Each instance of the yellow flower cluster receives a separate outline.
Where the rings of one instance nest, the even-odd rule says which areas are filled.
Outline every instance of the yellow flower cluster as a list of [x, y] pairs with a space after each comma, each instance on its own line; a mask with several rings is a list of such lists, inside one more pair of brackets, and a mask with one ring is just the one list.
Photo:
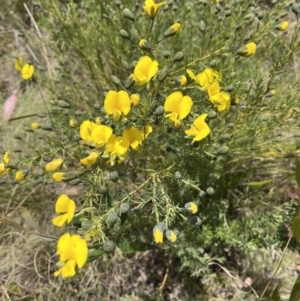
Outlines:
[[31, 79], [34, 73], [34, 66], [30, 64], [26, 63], [27, 64], [23, 64], [23, 60], [22, 57], [19, 57], [15, 62], [15, 69], [20, 72], [22, 77], [24, 80], [28, 80]]
[[[113, 134], [113, 130], [111, 127], [104, 125], [99, 125], [86, 119], [80, 126], [80, 137], [83, 139], [82, 144], [86, 144], [91, 145], [97, 148], [105, 147], [102, 157], [109, 158], [109, 162], [111, 166], [115, 165], [115, 162], [121, 163], [126, 159], [129, 149], [137, 150], [144, 140], [152, 131], [152, 127], [148, 125], [141, 131], [135, 127], [133, 127], [123, 132], [122, 136], [117, 136]], [[118, 102], [118, 95], [123, 95], [113, 93], [110, 94], [117, 96], [116, 100], [109, 96], [105, 101], [106, 105], [119, 111], [124, 113], [123, 105], [126, 106], [122, 101]], [[89, 156], [81, 160], [81, 164], [88, 166], [95, 164], [99, 155], [97, 152], [92, 152]], [[114, 114], [112, 109], [111, 113]], [[115, 92], [114, 90], [109, 92]], [[119, 91], [126, 93], [125, 91]], [[130, 99], [129, 104], [130, 106]]]
[[9, 152], [7, 152], [9, 151], [5, 152], [4, 157], [3, 155], [2, 163], [0, 163], [0, 176], [4, 175], [4, 174], [10, 169], [6, 168], [6, 164], [8, 164], [10, 159], [9, 156]]

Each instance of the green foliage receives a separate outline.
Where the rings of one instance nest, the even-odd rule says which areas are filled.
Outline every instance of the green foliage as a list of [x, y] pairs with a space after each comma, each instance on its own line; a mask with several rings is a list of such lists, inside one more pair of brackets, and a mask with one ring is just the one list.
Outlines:
[[[290, 185], [290, 171], [284, 166], [299, 148], [297, 82], [298, 78], [296, 57], [300, 48], [300, 31], [298, 23], [288, 31], [278, 30], [291, 8], [285, 1], [279, 1], [271, 7], [247, 0], [212, 3], [205, 1], [172, 1], [160, 7], [156, 15], [149, 17], [141, 2], [135, 6], [135, 1], [108, 2], [92, 0], [66, 3], [54, 0], [41, 0], [41, 10], [36, 12], [38, 24], [52, 33], [46, 46], [56, 53], [56, 63], [50, 64], [46, 56], [37, 70], [32, 84], [46, 87], [51, 93], [51, 99], [45, 99], [47, 114], [40, 117], [37, 128], [28, 129], [21, 138], [31, 149], [30, 155], [15, 154], [6, 168], [5, 184], [13, 184], [12, 178], [17, 170], [29, 170], [25, 181], [30, 186], [39, 183], [46, 185], [62, 182], [77, 189], [74, 229], [88, 241], [90, 250], [88, 261], [94, 260], [113, 250], [115, 245], [126, 254], [162, 247], [167, 257], [180, 258], [180, 269], [194, 276], [205, 276], [213, 263], [225, 264], [229, 249], [233, 248], [248, 253], [262, 247], [281, 246], [286, 237], [279, 232], [279, 228], [292, 217], [282, 207], [287, 200], [276, 195], [277, 184]], [[158, 62], [158, 69], [141, 84], [140, 74], [149, 70], [143, 64], [142, 73], [137, 71], [141, 57], [150, 57], [152, 63]], [[64, 163], [50, 170], [45, 166], [60, 157]], [[298, 218], [294, 217], [292, 226], [294, 235], [298, 240]], [[174, 231], [173, 241], [167, 241], [165, 235], [167, 229]], [[176, 105], [174, 93], [180, 93], [183, 106]], [[156, 225], [163, 234], [163, 238], [151, 231]], [[219, 88], [217, 93], [210, 92], [215, 82]], [[253, 54], [248, 48], [254, 44], [257, 49]], [[299, 168], [297, 163], [296, 179], [299, 185]], [[128, 111], [124, 106], [132, 98]], [[168, 110], [168, 98], [173, 108]], [[133, 127], [136, 134], [128, 133]], [[115, 103], [107, 104], [113, 97]], [[114, 96], [121, 91], [122, 96]], [[193, 105], [189, 107], [189, 98]]]

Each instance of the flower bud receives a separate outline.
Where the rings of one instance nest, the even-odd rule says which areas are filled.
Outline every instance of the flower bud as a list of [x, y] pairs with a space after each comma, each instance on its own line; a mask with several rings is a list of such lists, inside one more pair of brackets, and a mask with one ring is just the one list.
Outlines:
[[213, 110], [212, 110], [208, 112], [207, 117], [210, 119], [215, 119], [217, 117], [217, 113]]
[[187, 82], [187, 79], [185, 75], [181, 75], [176, 78], [177, 83], [181, 86], [185, 86]]
[[110, 212], [107, 218], [107, 222], [110, 224], [113, 224], [117, 221], [118, 217], [116, 213], [115, 212], [111, 212], [111, 214]]
[[177, 236], [173, 230], [167, 230], [165, 236], [166, 234], [166, 238], [171, 242], [175, 242], [177, 240]]
[[251, 42], [247, 44], [239, 49], [238, 50], [236, 54], [240, 56], [249, 57], [254, 55], [256, 51], [257, 47], [255, 43], [253, 42]]
[[225, 17], [230, 17], [231, 15], [231, 11], [229, 8], [227, 11], [226, 9], [224, 13]]
[[41, 125], [41, 128], [44, 130], [50, 130], [48, 131], [53, 130], [55, 129], [53, 127], [52, 124], [43, 124], [45, 125]]
[[173, 60], [175, 62], [179, 62], [183, 60], [184, 59], [184, 55], [183, 52], [178, 52], [174, 55]]
[[202, 222], [200, 218], [197, 216], [191, 216], [193, 217], [189, 217], [188, 222], [193, 225], [196, 226], [200, 226]]
[[203, 191], [201, 191], [200, 190], [199, 195], [200, 198], [205, 196], [207, 194]]
[[134, 22], [134, 16], [132, 12], [127, 8], [124, 8], [123, 11], [123, 17], [133, 22]]
[[206, 31], [206, 25], [204, 21], [202, 20], [201, 20], [198, 25], [199, 30], [203, 33]]
[[107, 240], [103, 243], [103, 247], [104, 251], [109, 252], [110, 252], [114, 251], [115, 247], [115, 243], [111, 242], [113, 241]]
[[81, 180], [77, 178], [68, 182], [70, 185], [75, 186], [81, 183]]
[[59, 107], [64, 108], [70, 108], [70, 104], [67, 102], [63, 100], [59, 100], [57, 104], [58, 104]]
[[22, 137], [18, 134], [14, 134], [13, 137], [14, 139], [18, 140], [22, 140]]
[[208, 187], [206, 190], [206, 193], [209, 195], [213, 195], [214, 193], [214, 189], [212, 187]]
[[135, 83], [135, 82], [130, 76], [126, 81], [124, 86], [125, 86], [126, 89], [130, 89]]
[[105, 195], [108, 191], [107, 187], [103, 185], [99, 186], [97, 190], [99, 194]]
[[70, 119], [69, 124], [69, 126], [75, 128], [77, 125], [78, 127], [78, 121], [74, 119]]
[[129, 39], [130, 41], [130, 37], [129, 34], [126, 30], [122, 29], [120, 31], [120, 36], [126, 39]]
[[147, 51], [151, 51], [151, 46], [149, 42], [145, 39], [141, 39], [139, 43], [139, 47], [143, 50]]
[[292, 6], [292, 10], [295, 15], [296, 15], [297, 17], [300, 12], [300, 4], [296, 3], [295, 2]]
[[174, 178], [178, 180], [180, 180], [182, 178], [182, 174], [178, 171], [177, 170], [174, 174]]
[[184, 207], [185, 207], [186, 210], [193, 214], [195, 214], [198, 210], [198, 206], [193, 202], [190, 202], [186, 203]]
[[164, 107], [162, 106], [158, 106], [155, 111], [154, 114], [154, 115], [159, 116], [163, 115], [164, 113]]
[[137, 94], [132, 94], [130, 97], [131, 103], [133, 107], [135, 107], [139, 105], [140, 103], [140, 96]]
[[171, 54], [169, 51], [165, 51], [163, 54], [164, 58], [169, 58]]
[[119, 177], [118, 171], [113, 171], [108, 174], [108, 179], [112, 181], [117, 181]]
[[288, 21], [286, 21], [282, 22], [282, 23], [277, 25], [276, 28], [277, 30], [284, 31], [287, 29], [289, 24]]
[[117, 85], [121, 85], [121, 81], [120, 80], [117, 76], [111, 75], [110, 78], [113, 83]]
[[160, 73], [158, 75], [158, 81], [162, 82], [167, 78], [169, 70], [168, 71], [168, 67], [164, 67], [162, 71], [160, 71]]
[[164, 38], [167, 38], [175, 35], [179, 33], [181, 29], [181, 27], [180, 23], [174, 23], [172, 26], [167, 29], [164, 33]]
[[130, 205], [127, 203], [122, 203], [120, 206], [120, 212], [123, 214], [127, 213], [130, 209]]
[[228, 147], [224, 145], [222, 146], [217, 150], [216, 154], [219, 155], [224, 155], [228, 153], [229, 151], [229, 147]]

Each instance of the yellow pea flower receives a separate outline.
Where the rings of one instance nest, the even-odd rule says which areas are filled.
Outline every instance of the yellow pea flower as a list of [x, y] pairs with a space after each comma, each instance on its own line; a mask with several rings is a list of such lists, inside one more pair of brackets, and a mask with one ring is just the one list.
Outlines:
[[209, 100], [214, 104], [219, 112], [221, 112], [227, 110], [230, 106], [230, 95], [226, 92], [220, 91], [220, 88], [218, 82], [214, 82], [213, 84], [208, 86], [207, 91], [209, 96]]
[[195, 214], [198, 210], [198, 206], [193, 202], [189, 202], [185, 204], [185, 209], [193, 214]]
[[96, 117], [95, 119], [95, 123], [98, 125], [102, 124], [101, 123], [101, 121], [100, 117]]
[[63, 162], [64, 161], [60, 158], [58, 159], [56, 159], [52, 161], [45, 165], [45, 169], [47, 172], [51, 172], [55, 171], [60, 168]]
[[288, 21], [285, 21], [283, 22], [275, 28], [279, 30], [281, 31], [285, 31], [288, 27], [289, 25]]
[[6, 167], [5, 169], [5, 164], [4, 163], [0, 163], [0, 176], [4, 175], [7, 171]]
[[138, 106], [140, 103], [140, 96], [137, 94], [132, 94], [130, 97], [131, 103], [133, 106], [134, 107]]
[[180, 32], [181, 28], [181, 27], [180, 23], [174, 23], [172, 26], [167, 29], [164, 33], [164, 38], [170, 37], [176, 35]]
[[68, 224], [73, 219], [75, 211], [75, 202], [71, 199], [65, 194], [62, 194], [57, 200], [55, 206], [55, 210], [57, 214], [64, 213], [52, 219], [52, 223], [56, 226], [60, 227], [64, 225], [67, 221]]
[[139, 85], [137, 86], [143, 85], [147, 83], [157, 74], [158, 70], [158, 63], [156, 60], [152, 60], [149, 56], [144, 56], [139, 59], [139, 60], [135, 67], [134, 72], [130, 77], [135, 81], [135, 85]]
[[29, 64], [25, 64], [22, 68], [21, 73], [21, 75], [24, 80], [28, 80], [31, 79], [34, 73], [34, 66]]
[[238, 55], [246, 57], [250, 57], [252, 56], [256, 53], [257, 45], [253, 42], [249, 42], [251, 43], [248, 43], [244, 46], [240, 48], [237, 52], [237, 56]]
[[158, 226], [156, 225], [153, 230], [154, 241], [157, 243], [162, 243], [163, 241], [163, 233], [162, 229]]
[[139, 42], [139, 44], [138, 44], [141, 49], [146, 51], [150, 51], [151, 50], [151, 46], [149, 42], [145, 39], [141, 39]]
[[164, 116], [170, 119], [169, 120], [174, 122], [176, 127], [180, 127], [181, 123], [181, 119], [182, 121], [190, 112], [192, 105], [193, 107], [193, 102], [191, 98], [188, 96], [183, 96], [181, 92], [180, 91], [176, 91], [171, 94], [167, 97], [165, 102], [164, 107], [165, 112], [172, 112]]
[[82, 238], [78, 235], [71, 235], [68, 233], [64, 233], [59, 239], [57, 245], [57, 254], [60, 258], [59, 259], [59, 264], [61, 268], [53, 274], [56, 276], [62, 275], [63, 278], [71, 277], [75, 275], [75, 270], [76, 264], [81, 269], [84, 265], [88, 257], [88, 249], [86, 240]]
[[177, 236], [173, 230], [167, 230], [166, 233], [166, 238], [171, 242], [175, 242], [177, 240]]
[[104, 107], [105, 111], [110, 115], [113, 115], [114, 120], [117, 121], [119, 120], [122, 114], [122, 112], [125, 116], [129, 113], [131, 104], [130, 98], [127, 92], [122, 90], [122, 91], [117, 92], [112, 90], [110, 90], [107, 94], [104, 101]]
[[9, 151], [5, 152], [5, 153], [3, 157], [3, 162], [4, 164], [8, 164], [10, 160], [9, 155]]
[[185, 75], [181, 75], [177, 77], [177, 81], [181, 86], [185, 86], [187, 82], [187, 79]]
[[151, 125], [149, 124], [148, 124], [144, 127], [144, 131], [142, 132], [143, 138], [144, 139], [145, 139], [152, 133], [153, 129]]
[[31, 127], [34, 131], [35, 130], [39, 128], [39, 124], [37, 122], [33, 122], [32, 124], [31, 122]]
[[186, 135], [194, 137], [193, 142], [195, 141], [199, 141], [203, 139], [209, 135], [211, 131], [209, 127], [205, 121], [207, 114], [202, 114], [195, 120], [194, 120], [193, 124], [189, 130], [185, 130]]
[[23, 64], [23, 60], [22, 57], [20, 57], [15, 61], [15, 65], [14, 66], [17, 71], [21, 72]]
[[80, 126], [80, 136], [83, 140], [88, 142], [92, 142], [92, 139], [91, 134], [96, 126], [97, 125], [93, 122], [88, 120], [84, 120]]
[[157, 13], [159, 8], [163, 5], [167, 3], [166, 1], [164, 2], [159, 3], [155, 3], [155, 1], [151, 0], [146, 0], [144, 4], [143, 8], [151, 18], [155, 18], [155, 17]]
[[70, 119], [69, 122], [69, 126], [75, 128], [78, 124], [78, 122], [76, 120], [72, 119]]
[[141, 144], [143, 140], [143, 136], [141, 132], [136, 128], [135, 127], [131, 127], [129, 130], [125, 130], [122, 137], [124, 146], [128, 149], [130, 147], [131, 147], [135, 150], [137, 150]]
[[6, 151], [4, 155], [1, 163], [0, 164], [0, 176], [4, 175], [9, 169], [4, 166], [9, 163], [10, 160], [9, 155], [9, 151]]
[[56, 172], [58, 173], [54, 173], [52, 177], [54, 178], [52, 179], [56, 182], [63, 182], [65, 179], [65, 173], [63, 172]]
[[186, 71], [190, 78], [194, 81], [196, 81], [196, 76], [194, 72], [190, 69], [187, 69]]
[[94, 165], [97, 161], [97, 159], [99, 155], [97, 152], [92, 152], [89, 156], [85, 158], [80, 160], [80, 163], [85, 166], [90, 166]]
[[20, 171], [17, 171], [15, 176], [15, 180], [19, 181], [23, 181], [24, 180], [26, 175], [24, 174], [22, 170], [18, 170]]
[[220, 81], [221, 80], [221, 76], [220, 73], [211, 68], [206, 68], [204, 71], [197, 75], [196, 80], [202, 88], [205, 88], [216, 81]]
[[107, 142], [103, 157], [105, 158], [109, 158], [108, 164], [109, 162], [111, 166], [114, 166], [116, 161], [120, 164], [121, 163], [126, 159], [127, 155], [127, 151], [128, 149], [124, 143], [122, 137], [118, 137], [114, 134], [112, 134]]

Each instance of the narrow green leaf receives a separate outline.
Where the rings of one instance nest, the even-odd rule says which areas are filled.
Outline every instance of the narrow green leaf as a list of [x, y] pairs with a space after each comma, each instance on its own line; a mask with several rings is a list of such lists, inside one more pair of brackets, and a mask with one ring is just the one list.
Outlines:
[[31, 215], [28, 210], [24, 207], [20, 207], [19, 209], [20, 209], [22, 217], [23, 217], [27, 224], [36, 230], [40, 231], [39, 228], [39, 227], [35, 221], [33, 219]]
[[292, 232], [294, 237], [300, 242], [300, 217], [296, 216], [295, 216], [292, 221]]
[[32, 243], [37, 243], [43, 241], [47, 241], [51, 242], [56, 241], [58, 240], [52, 237], [46, 236], [48, 235], [34, 234], [30, 234], [28, 238], [28, 240]]
[[261, 186], [269, 183], [273, 181], [273, 179], [269, 179], [267, 180], [255, 182], [251, 182], [245, 183], [242, 185], [253, 186]]
[[89, 262], [93, 261], [97, 259], [105, 253], [106, 252], [102, 249], [93, 249], [89, 252], [87, 262]]
[[17, 223], [13, 221], [8, 218], [4, 217], [1, 217], [0, 220], [0, 224], [2, 224], [13, 227], [19, 230], [24, 230], [24, 228], [20, 225]]
[[295, 171], [297, 186], [298, 184], [298, 189], [300, 186], [300, 160], [298, 159], [296, 163], [296, 173]]
[[290, 296], [289, 301], [299, 301], [300, 299], [300, 274], [299, 274], [295, 282]]
[[271, 300], [274, 301], [281, 301], [281, 297], [280, 296], [279, 291], [281, 287], [281, 286], [282, 285], [278, 284], [273, 292], [271, 296]]

